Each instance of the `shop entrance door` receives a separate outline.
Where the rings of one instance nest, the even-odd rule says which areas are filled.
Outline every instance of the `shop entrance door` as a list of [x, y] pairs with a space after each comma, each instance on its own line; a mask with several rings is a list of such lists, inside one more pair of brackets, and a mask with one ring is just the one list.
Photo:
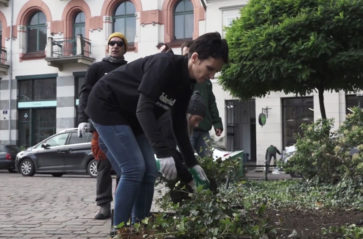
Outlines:
[[30, 108], [28, 109], [18, 109], [19, 121], [18, 119], [19, 125], [18, 124], [19, 133], [18, 131], [19, 139], [19, 146], [29, 147], [35, 144], [48, 137], [56, 132], [56, 108]]

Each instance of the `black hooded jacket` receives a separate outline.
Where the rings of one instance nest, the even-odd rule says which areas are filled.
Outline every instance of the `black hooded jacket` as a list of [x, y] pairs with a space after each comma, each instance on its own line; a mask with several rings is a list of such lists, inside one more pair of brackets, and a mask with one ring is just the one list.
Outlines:
[[82, 86], [79, 94], [78, 117], [78, 121], [79, 123], [83, 122], [87, 122], [89, 118], [85, 111], [86, 105], [87, 107], [88, 97], [89, 95], [91, 90], [98, 80], [105, 75], [118, 67], [127, 63], [125, 60], [120, 60], [117, 62], [111, 62], [107, 57], [102, 60], [102, 61], [94, 63], [90, 66], [86, 74], [85, 78], [85, 82]]
[[155, 153], [159, 158], [171, 156], [176, 149], [170, 147], [166, 139], [162, 137], [160, 130], [157, 126], [159, 117], [168, 110], [171, 110], [174, 134], [179, 148], [187, 165], [191, 167], [197, 164], [192, 147], [189, 140], [187, 129], [186, 113], [189, 101], [195, 84], [195, 80], [190, 79], [188, 69], [188, 61], [187, 57], [171, 54], [160, 53], [139, 59], [118, 68], [100, 79], [93, 88], [89, 97], [86, 112], [94, 122], [104, 125], [118, 125], [127, 124], [132, 128], [135, 134], [144, 133], [153, 147]]

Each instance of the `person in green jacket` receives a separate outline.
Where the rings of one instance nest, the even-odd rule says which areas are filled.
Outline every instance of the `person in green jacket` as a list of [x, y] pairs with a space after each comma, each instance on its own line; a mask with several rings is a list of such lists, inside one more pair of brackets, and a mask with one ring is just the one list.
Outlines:
[[[215, 97], [213, 93], [211, 80], [207, 80], [202, 83], [197, 83], [194, 88], [195, 91], [199, 91], [202, 97], [207, 108], [206, 113], [204, 119], [200, 123], [198, 127], [194, 128], [193, 132], [190, 137], [191, 143], [194, 149], [200, 157], [212, 157], [211, 144], [211, 140], [209, 132], [213, 126], [216, 136], [221, 136], [223, 130], [223, 126], [216, 103]], [[187, 41], [182, 44], [181, 49], [182, 55], [187, 55], [188, 53], [189, 47], [193, 41]]]

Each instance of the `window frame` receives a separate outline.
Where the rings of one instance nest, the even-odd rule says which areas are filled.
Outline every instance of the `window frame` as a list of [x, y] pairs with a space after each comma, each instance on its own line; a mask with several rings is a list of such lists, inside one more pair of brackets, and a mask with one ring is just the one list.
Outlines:
[[[26, 40], [27, 44], [26, 53], [28, 54], [41, 53], [45, 51], [46, 44], [47, 38], [47, 25], [46, 16], [41, 10], [34, 12], [29, 18], [26, 27]], [[36, 40], [36, 45], [35, 49], [36, 50], [30, 49], [30, 39], [30, 31], [32, 30], [36, 30], [36, 37], [35, 42]], [[41, 36], [40, 33], [43, 29], [45, 33], [44, 46], [44, 50], [40, 45]], [[38, 14], [43, 14], [45, 21], [44, 23], [40, 23], [39, 20], [39, 16]], [[30, 24], [32, 20], [37, 15], [37, 24], [31, 25]]]
[[[124, 19], [124, 26], [125, 30], [123, 33], [125, 36], [128, 42], [128, 45], [132, 47], [133, 46], [135, 45], [136, 29], [136, 16], [137, 18], [136, 11], [136, 7], [133, 2], [129, 1], [122, 1], [114, 8], [111, 19], [112, 19], [112, 32], [118, 31], [119, 32], [123, 32], [118, 29], [115, 29], [115, 25], [117, 20], [120, 19]], [[131, 19], [133, 18], [134, 20], [134, 34], [133, 36], [129, 36], [128, 32], [127, 19]], [[116, 13], [118, 10], [123, 4], [124, 6], [124, 10], [125, 14], [123, 15], [116, 15]], [[127, 3], [131, 4], [133, 7], [133, 13], [127, 13]]]
[[[195, 19], [194, 12], [194, 8], [193, 4], [191, 0], [180, 0], [176, 2], [173, 9], [173, 41], [183, 41], [190, 40], [193, 38], [194, 32], [194, 17]], [[176, 35], [176, 28], [177, 30], [176, 23], [176, 16], [183, 16], [183, 38], [177, 38]], [[190, 37], [186, 37], [185, 28], [186, 30], [186, 17], [188, 14], [189, 16], [192, 12], [193, 30]], [[177, 7], [184, 2], [185, 2], [188, 1], [192, 6], [192, 10], [190, 11], [186, 11], [184, 6], [184, 8], [182, 12], [176, 12]]]
[[[303, 97], [285, 97], [281, 98], [281, 116], [282, 138], [282, 147], [284, 148], [292, 145], [296, 143], [297, 134], [302, 132], [299, 131], [301, 123], [312, 123], [314, 120], [314, 110], [313, 112], [314, 104], [314, 100], [313, 96], [305, 96]], [[294, 109], [294, 113], [293, 118], [291, 115], [287, 115], [289, 109]], [[306, 110], [303, 109], [307, 106]], [[301, 113], [301, 115], [296, 115]]]

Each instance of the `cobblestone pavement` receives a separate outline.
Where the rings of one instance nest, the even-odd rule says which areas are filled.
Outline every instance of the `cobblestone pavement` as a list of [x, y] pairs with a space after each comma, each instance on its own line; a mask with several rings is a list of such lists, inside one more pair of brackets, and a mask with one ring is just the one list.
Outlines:
[[[64, 175], [61, 177], [56, 177], [46, 174], [45, 175], [37, 174], [32, 177], [25, 177], [17, 173], [9, 173], [4, 170], [0, 170], [0, 239], [98, 239], [110, 238], [108, 237], [111, 227], [111, 219], [105, 220], [97, 220], [93, 219], [98, 210], [95, 200], [96, 186], [96, 179], [85, 175]], [[156, 188], [154, 198], [158, 198], [165, 188], [163, 185], [159, 184]], [[159, 210], [153, 203], [152, 211]], [[113, 179], [113, 188], [115, 184], [115, 179]]]
[[[85, 175], [64, 175], [61, 177], [54, 177], [50, 175], [41, 175], [37, 174], [32, 177], [24, 177], [20, 174], [0, 170], [0, 239], [42, 239], [46, 238], [53, 239], [102, 239], [107, 238], [110, 231], [111, 224], [111, 220], [97, 220], [93, 219], [98, 209], [95, 202], [95, 197], [96, 179]], [[264, 179], [264, 173], [251, 170], [246, 175], [247, 178], [254, 179]], [[159, 184], [156, 188], [154, 198], [159, 198], [161, 193], [165, 193], [165, 189], [163, 185]], [[289, 175], [283, 174], [276, 175], [269, 174], [269, 180], [277, 179], [289, 178]], [[158, 211], [158, 207], [153, 204], [152, 211]]]
[[10, 174], [5, 171], [0, 171], [0, 238], [32, 239], [43, 238], [59, 239], [80, 238], [98, 239], [103, 238], [108, 238], [108, 234], [110, 230], [111, 220], [97, 220], [93, 219], [98, 209], [95, 202], [95, 195], [96, 179], [85, 175], [65, 175], [62, 177], [54, 177], [50, 175], [36, 175], [32, 177], [24, 177], [19, 174]]

